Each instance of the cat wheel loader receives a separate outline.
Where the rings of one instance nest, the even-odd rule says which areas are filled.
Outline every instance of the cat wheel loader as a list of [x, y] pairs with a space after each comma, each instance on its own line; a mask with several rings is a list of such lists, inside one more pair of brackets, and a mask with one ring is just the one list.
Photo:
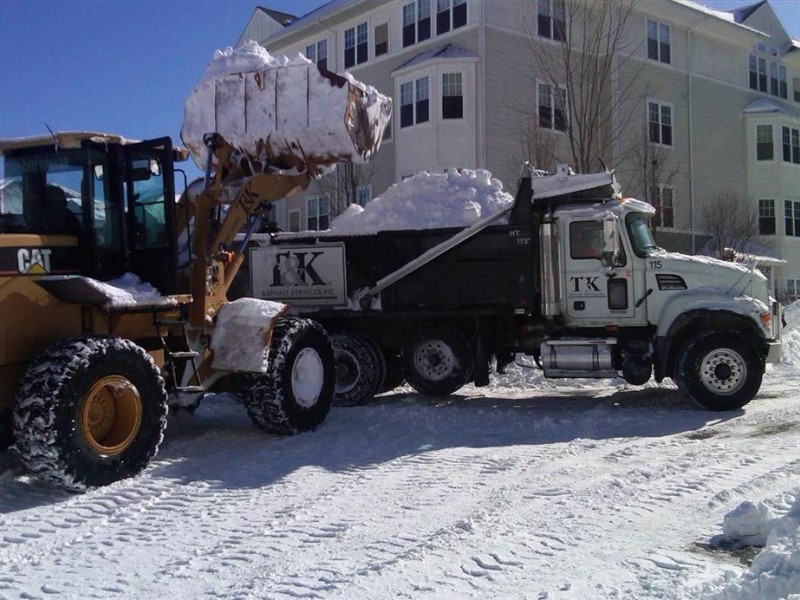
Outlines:
[[[246, 178], [234, 200], [225, 202], [222, 184], [231, 171], [230, 149], [220, 136], [209, 136], [208, 144], [217, 166], [216, 173], [196, 199], [187, 194], [175, 202], [174, 166], [188, 156], [167, 137], [138, 143], [108, 134], [74, 132], [0, 142], [5, 165], [0, 216], [0, 438], [5, 448], [12, 444], [23, 463], [42, 478], [71, 490], [102, 485], [136, 474], [148, 464], [162, 441], [169, 406], [195, 407], [204, 393], [237, 372], [236, 358], [213, 356], [214, 328], [226, 305], [225, 292], [243, 256], [234, 239], [248, 219], [258, 220], [265, 204], [307, 187], [314, 169], [292, 174], [269, 172]], [[313, 429], [323, 421], [330, 407], [333, 385], [333, 354], [326, 333], [313, 321], [280, 316], [280, 305], [257, 305], [255, 309], [237, 309], [225, 334], [234, 340], [234, 350], [256, 353], [255, 367], [238, 376], [237, 384], [253, 421], [264, 430], [284, 435]], [[234, 363], [218, 369], [215, 358]], [[247, 348], [247, 337], [259, 339]]]

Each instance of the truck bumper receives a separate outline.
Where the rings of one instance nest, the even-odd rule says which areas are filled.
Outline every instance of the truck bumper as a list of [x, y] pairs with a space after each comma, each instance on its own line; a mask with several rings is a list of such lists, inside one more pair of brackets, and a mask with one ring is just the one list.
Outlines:
[[768, 352], [766, 358], [766, 363], [776, 363], [780, 361], [782, 356], [782, 344], [781, 340], [767, 341]]

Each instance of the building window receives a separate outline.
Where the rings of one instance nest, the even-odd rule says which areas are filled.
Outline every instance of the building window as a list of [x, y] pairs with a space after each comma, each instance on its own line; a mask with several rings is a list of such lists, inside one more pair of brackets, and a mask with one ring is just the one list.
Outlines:
[[403, 48], [430, 38], [431, 27], [430, 10], [430, 0], [416, 0], [416, 2], [412, 2], [403, 6]]
[[429, 92], [428, 77], [423, 77], [411, 82], [401, 84], [401, 128], [402, 128], [429, 121]]
[[760, 235], [773, 235], [776, 233], [775, 204], [774, 199], [761, 199], [759, 202], [759, 219], [758, 226]]
[[782, 138], [783, 160], [785, 162], [790, 162], [796, 164], [800, 164], [800, 130], [787, 127], [782, 127]]
[[774, 156], [773, 141], [773, 130], [771, 125], [756, 125], [757, 149], [757, 160], [761, 161], [768, 160], [773, 160]]
[[375, 39], [374, 56], [377, 57], [388, 53], [389, 49], [388, 32], [388, 24], [384, 23], [375, 27], [374, 34]]
[[466, 0], [436, 0], [437, 4], [436, 23], [436, 28], [437, 36], [466, 25], [467, 19], [467, 7]]
[[550, 129], [558, 131], [566, 131], [567, 126], [566, 109], [566, 89], [560, 86], [556, 88], [545, 84], [537, 83], [538, 93], [537, 91], [538, 103], [539, 126], [546, 129]]
[[[768, 48], [763, 44], [756, 44], [756, 52], [748, 54], [749, 80], [749, 87], [754, 90], [770, 94], [788, 100], [788, 81], [786, 67], [772, 58], [778, 55], [777, 48]], [[759, 53], [769, 55], [760, 57]]]
[[647, 50], [649, 59], [669, 64], [671, 59], [670, 26], [651, 20], [647, 20]]
[[330, 200], [328, 196], [320, 196], [307, 198], [306, 203], [307, 225], [307, 230], [314, 231], [319, 231], [329, 229], [330, 225]]
[[673, 146], [672, 125], [672, 109], [671, 105], [649, 101], [648, 106], [649, 142], [669, 146]]
[[306, 57], [317, 65], [321, 69], [327, 70], [327, 40], [322, 40], [314, 44], [306, 46]]
[[345, 30], [345, 68], [349, 68], [357, 64], [362, 64], [368, 60], [368, 32], [367, 23], [362, 23], [356, 27]]
[[462, 73], [445, 73], [443, 74], [442, 89], [442, 115], [443, 119], [463, 119]]
[[674, 228], [674, 211], [673, 206], [674, 188], [663, 184], [659, 184], [656, 191], [656, 195], [653, 205], [656, 210], [655, 218], [653, 219], [654, 225], [667, 228]]
[[538, 35], [544, 37], [559, 41], [564, 41], [566, 36], [566, 4], [565, 0], [538, 0]]
[[800, 237], [800, 201], [785, 201], [785, 235], [787, 236]]
[[793, 95], [794, 101], [800, 103], [800, 78], [795, 77], [793, 80]]

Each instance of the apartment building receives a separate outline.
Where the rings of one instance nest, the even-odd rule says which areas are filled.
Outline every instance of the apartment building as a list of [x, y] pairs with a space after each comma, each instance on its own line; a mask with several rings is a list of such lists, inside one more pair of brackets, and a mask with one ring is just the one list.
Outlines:
[[[766, 0], [729, 12], [713, 10], [690, 0], [638, 0], [618, 42], [614, 74], [604, 86], [605, 103], [615, 110], [597, 131], [596, 155], [616, 171], [624, 190], [652, 202], [658, 210], [655, 222], [659, 242], [671, 249], [691, 253], [707, 251], [711, 234], [726, 217], [736, 213], [756, 222], [749, 250], [778, 259], [767, 269], [776, 293], [787, 301], [800, 297], [800, 43], [790, 37]], [[532, 159], [545, 169], [557, 161], [572, 162], [565, 124], [570, 117], [565, 103], [566, 87], [545, 74], [542, 56], [558, 57], [570, 18], [567, 0], [334, 0], [266, 35], [263, 9], [256, 10], [239, 40], [254, 39], [274, 54], [303, 53], [327, 70], [346, 71], [395, 99], [393, 120], [379, 154], [356, 180], [347, 200], [364, 204], [398, 180], [422, 170], [439, 171], [452, 167], [489, 169], [513, 194], [522, 162]], [[276, 220], [283, 229], [326, 229], [337, 208], [335, 184], [322, 182], [301, 197], [286, 199], [276, 210]]]

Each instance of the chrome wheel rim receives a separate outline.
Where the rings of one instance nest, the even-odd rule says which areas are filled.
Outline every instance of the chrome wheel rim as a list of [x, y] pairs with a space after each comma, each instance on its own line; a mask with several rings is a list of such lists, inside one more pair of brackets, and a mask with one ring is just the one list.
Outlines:
[[441, 340], [435, 339], [431, 339], [418, 344], [414, 353], [414, 365], [417, 373], [426, 379], [432, 381], [442, 381], [451, 376], [456, 368], [457, 361], [453, 352], [450, 346]]
[[726, 348], [720, 348], [709, 353], [703, 358], [700, 368], [700, 375], [702, 382], [706, 388], [720, 395], [730, 395], [736, 393], [744, 386], [747, 376], [747, 366], [742, 356], [734, 350]]

